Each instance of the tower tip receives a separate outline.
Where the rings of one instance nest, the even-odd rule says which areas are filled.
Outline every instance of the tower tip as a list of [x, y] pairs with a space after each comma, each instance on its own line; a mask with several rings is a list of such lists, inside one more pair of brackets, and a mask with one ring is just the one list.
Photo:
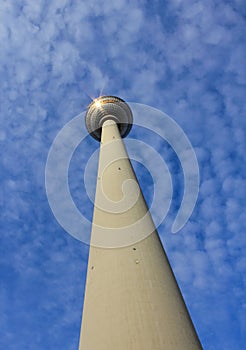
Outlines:
[[118, 97], [114, 96], [101, 96], [92, 101], [87, 110], [85, 117], [85, 123], [88, 131], [92, 137], [99, 141], [101, 140], [101, 129], [104, 122], [109, 119], [114, 120], [118, 125], [121, 137], [127, 136], [131, 129], [133, 121], [133, 118], [131, 110], [127, 103], [122, 99]]

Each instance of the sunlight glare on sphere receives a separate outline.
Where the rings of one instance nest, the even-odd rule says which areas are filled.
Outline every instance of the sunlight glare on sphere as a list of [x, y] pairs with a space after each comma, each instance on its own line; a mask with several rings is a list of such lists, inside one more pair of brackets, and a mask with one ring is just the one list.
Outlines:
[[95, 100], [95, 106], [98, 108], [102, 107], [101, 106], [101, 102], [99, 100]]

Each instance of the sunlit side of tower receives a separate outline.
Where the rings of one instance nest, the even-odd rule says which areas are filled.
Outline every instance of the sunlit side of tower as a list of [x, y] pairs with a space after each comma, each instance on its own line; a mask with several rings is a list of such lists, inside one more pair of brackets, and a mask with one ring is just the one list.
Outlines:
[[185, 350], [202, 349], [180, 291], [140, 189], [122, 140], [130, 131], [132, 123], [132, 114], [130, 109], [124, 101], [116, 97], [110, 96], [104, 96], [96, 100], [89, 106], [86, 116], [86, 123], [89, 133], [100, 142], [100, 151], [94, 213], [93, 219], [84, 304], [80, 337], [79, 350]]

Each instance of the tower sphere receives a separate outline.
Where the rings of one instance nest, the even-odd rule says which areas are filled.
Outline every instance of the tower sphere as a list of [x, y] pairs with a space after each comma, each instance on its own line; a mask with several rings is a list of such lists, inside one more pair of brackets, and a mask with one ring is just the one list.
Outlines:
[[88, 108], [85, 117], [85, 121], [87, 129], [90, 134], [94, 138], [99, 141], [101, 140], [101, 130], [103, 123], [107, 120], [114, 120], [118, 125], [119, 130], [122, 138], [123, 137], [127, 136], [131, 129], [133, 121], [133, 118], [131, 110], [127, 103], [123, 100], [117, 97], [113, 96], [100, 96], [91, 103]]

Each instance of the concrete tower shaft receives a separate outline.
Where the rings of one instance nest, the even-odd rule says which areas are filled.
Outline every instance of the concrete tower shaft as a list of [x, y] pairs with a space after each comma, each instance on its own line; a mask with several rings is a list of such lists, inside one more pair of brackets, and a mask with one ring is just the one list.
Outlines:
[[[90, 248], [79, 350], [165, 350], [190, 350], [201, 349], [200, 343], [186, 307], [169, 263], [138, 184], [122, 140], [120, 131], [114, 118], [106, 118], [102, 125], [101, 132], [101, 140], [96, 193], [91, 239], [92, 244]], [[99, 248], [101, 240], [106, 239], [123, 228], [130, 231], [130, 235], [135, 235], [130, 229], [135, 222], [140, 222], [139, 230], [146, 230], [146, 224], [150, 233], [146, 239], [138, 240], [134, 244], [121, 246], [119, 241], [118, 248]], [[122, 190], [126, 181], [134, 181], [136, 185], [133, 190], [124, 194]], [[116, 160], [115, 154], [119, 155]], [[138, 238], [138, 232], [135, 233]]]

